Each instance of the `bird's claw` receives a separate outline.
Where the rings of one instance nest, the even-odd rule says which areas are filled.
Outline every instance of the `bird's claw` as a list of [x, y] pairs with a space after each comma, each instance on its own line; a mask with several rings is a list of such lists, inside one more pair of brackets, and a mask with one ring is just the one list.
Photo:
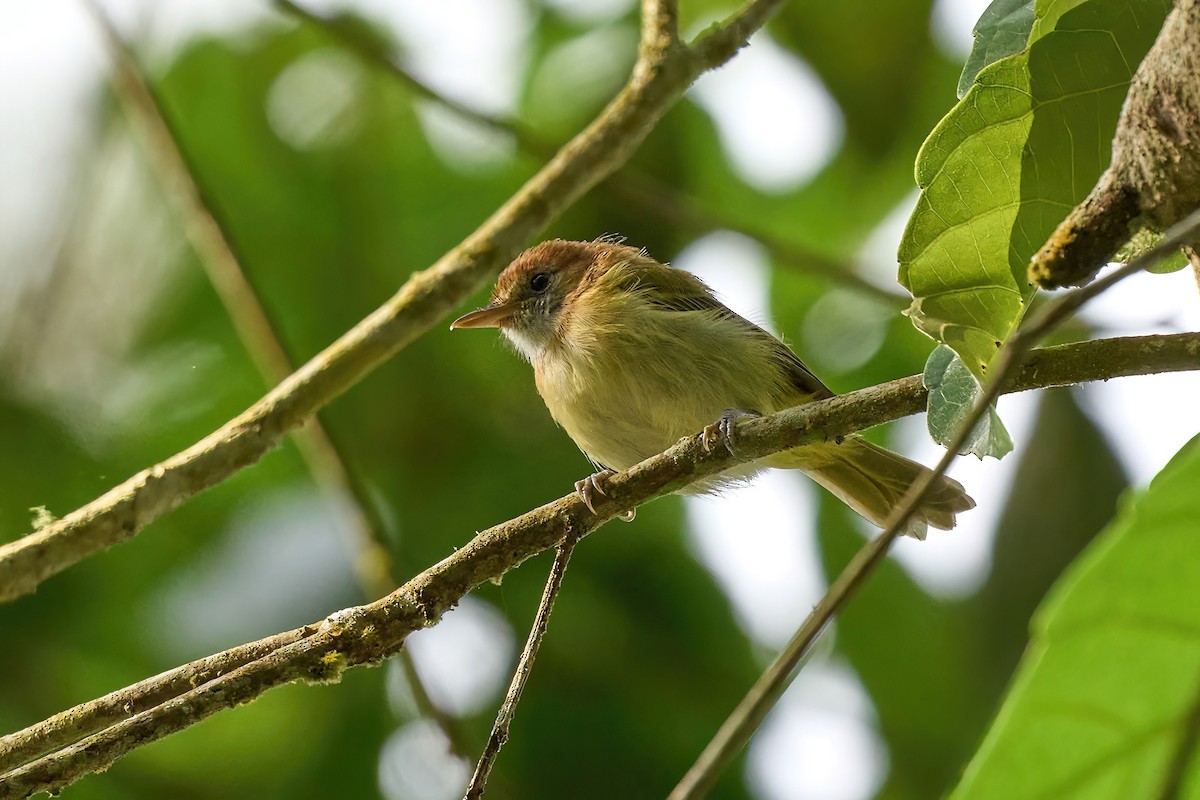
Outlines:
[[[609, 496], [603, 485], [608, 478], [615, 474], [612, 469], [604, 469], [585, 478], [575, 482], [575, 488], [581, 500], [591, 513], [597, 514], [594, 504], [597, 494], [605, 497]], [[635, 518], [636, 508], [616, 514], [622, 521], [630, 522]]]
[[723, 411], [718, 420], [714, 423], [709, 425], [703, 430], [701, 443], [705, 452], [710, 452], [715, 444], [721, 443], [731, 455], [737, 456], [736, 449], [736, 424], [737, 420], [761, 416], [756, 413], [731, 408]]

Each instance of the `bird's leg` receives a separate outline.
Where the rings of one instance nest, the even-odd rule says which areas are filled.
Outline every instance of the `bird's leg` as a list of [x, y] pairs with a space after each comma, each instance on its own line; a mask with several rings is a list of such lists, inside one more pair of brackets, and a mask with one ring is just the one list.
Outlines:
[[[593, 514], [597, 513], [594, 507], [594, 499], [596, 494], [608, 496], [604, 488], [604, 482], [616, 472], [606, 468], [575, 482], [575, 488], [584, 504]], [[622, 521], [629, 522], [633, 520], [637, 509], [631, 509], [617, 515]]]
[[713, 446], [720, 441], [731, 455], [737, 456], [735, 424], [738, 420], [762, 416], [758, 412], [729, 408], [724, 410], [716, 422], [706, 427], [702, 434], [702, 445], [705, 452], [710, 452]]

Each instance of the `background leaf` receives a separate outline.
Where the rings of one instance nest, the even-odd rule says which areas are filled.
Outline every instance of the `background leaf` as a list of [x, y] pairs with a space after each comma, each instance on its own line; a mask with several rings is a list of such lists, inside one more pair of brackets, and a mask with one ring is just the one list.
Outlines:
[[[927, 423], [931, 437], [939, 444], [946, 446], [956, 437], [982, 389], [979, 382], [953, 350], [940, 344], [930, 355], [923, 374], [923, 384], [929, 392]], [[986, 416], [976, 424], [960, 455], [973, 454], [980, 458], [990, 455], [998, 460], [1013, 450], [1013, 442], [993, 405]]]

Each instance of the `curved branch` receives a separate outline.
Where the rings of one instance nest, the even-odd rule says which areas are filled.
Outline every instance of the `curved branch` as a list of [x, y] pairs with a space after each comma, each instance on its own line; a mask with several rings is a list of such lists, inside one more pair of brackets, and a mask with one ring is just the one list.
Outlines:
[[[376, 602], [334, 614], [321, 623], [278, 635], [277, 647], [257, 642], [213, 658], [226, 657], [227, 670], [214, 676], [209, 658], [171, 671], [168, 692], [162, 678], [153, 678], [0, 739], [0, 754], [21, 753], [20, 759], [4, 758], [2, 764], [28, 763], [0, 776], [0, 800], [59, 789], [86, 774], [105, 769], [129, 751], [183, 729], [220, 711], [250, 701], [275, 686], [298, 680], [335, 681], [345, 668], [379, 661], [399, 651], [409, 633], [433, 624], [477, 585], [497, 579], [532, 556], [558, 546], [567, 535], [586, 535], [622, 512], [737, 464], [807, 443], [827, 440], [923, 411], [928, 397], [919, 374], [737, 424], [740, 460], [721, 448], [706, 453], [698, 435], [684, 439], [667, 451], [614, 476], [605, 484], [609, 495], [596, 503], [598, 514], [590, 514], [575, 492], [480, 533], [455, 553]], [[1004, 386], [1005, 393], [1141, 374], [1200, 369], [1200, 333], [1106, 339], [1036, 350]]]
[[[393, 297], [238, 416], [191, 447], [138, 474], [63, 519], [0, 547], [0, 602], [33, 592], [41, 582], [87, 557], [130, 538], [159, 517], [253, 463], [314, 414], [432, 326], [491, 278], [524, 244], [597, 183], [624, 163], [661, 117], [699, 75], [731, 58], [783, 0], [751, 0], [742, 10], [686, 48], [669, 35], [654, 37], [654, 46], [644, 44], [629, 82], [603, 112], [471, 235], [431, 267], [412, 276]], [[657, 26], [663, 16], [656, 11], [649, 21]]]

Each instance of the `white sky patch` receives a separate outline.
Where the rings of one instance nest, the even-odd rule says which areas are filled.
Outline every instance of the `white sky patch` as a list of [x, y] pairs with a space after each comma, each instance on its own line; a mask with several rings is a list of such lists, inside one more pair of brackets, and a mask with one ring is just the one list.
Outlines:
[[[506, 620], [489, 603], [466, 596], [456, 608], [446, 613], [437, 626], [411, 634], [406, 644], [434, 702], [456, 716], [468, 718], [496, 699], [509, 676], [514, 650], [514, 635]], [[389, 689], [397, 689], [389, 679]]]
[[681, 251], [671, 262], [672, 266], [689, 271], [701, 279], [716, 291], [721, 301], [736, 312], [766, 329], [774, 331], [770, 318], [769, 258], [764, 248], [755, 240], [730, 231], [717, 231], [695, 240]]
[[825, 590], [813, 525], [815, 511], [813, 486], [795, 472], [771, 470], [755, 478], [753, 483], [723, 493], [718, 497], [685, 497], [685, 509], [693, 549], [730, 600], [741, 625], [755, 642], [777, 648], [783, 646]]
[[354, 522], [344, 498], [315, 493], [305, 484], [278, 490], [235, 512], [221, 539], [176, 573], [143, 608], [146, 635], [171, 657], [187, 657], [303, 624], [320, 617], [356, 591], [349, 532]]
[[45, 0], [39, 3], [14, 3], [5, 7], [5, 23], [0, 28], [0, 176], [0, 216], [4, 221], [6, 235], [0, 238], [0, 321], [12, 314], [10, 306], [24, 295], [15, 289], [23, 280], [45, 270], [46, 248], [62, 220], [63, 206], [77, 176], [76, 168], [94, 132], [93, 88], [107, 63], [92, 23], [75, 0]]
[[849, 668], [836, 663], [814, 662], [808, 664], [766, 720], [762, 729], [751, 742], [748, 754], [747, 781], [755, 795], [763, 800], [865, 800], [875, 795], [886, 777], [888, 766], [888, 751], [877, 730], [873, 706], [857, 677]]
[[1125, 467], [1134, 486], [1145, 486], [1188, 441], [1200, 433], [1200, 417], [1197, 413], [1197, 400], [1200, 396], [1200, 377], [1194, 371], [1125, 378], [1087, 386], [1084, 395], [1085, 406], [1090, 415], [1097, 421]]
[[[1162, 275], [1142, 273], [1127, 278], [1089, 302], [1081, 312], [1081, 317], [1099, 330], [1102, 335], [1119, 335], [1135, 333], [1166, 333], [1200, 330], [1200, 291], [1193, 271], [1186, 267], [1175, 272]], [[1111, 267], [1101, 273], [1111, 271]]]
[[[257, 24], [279, 21], [282, 17], [266, 3], [247, 3], [241, 0], [131, 0], [100, 0], [101, 5], [126, 38], [140, 48], [147, 47], [145, 55], [158, 64], [174, 57], [189, 41], [199, 36], [227, 37], [246, 30]], [[82, 3], [64, 3], [58, 0], [30, 5], [68, 5], [90, 25], [94, 26]]]
[[527, 57], [528, 41], [533, 21], [526, 5], [518, 0], [494, 0], [483, 4], [470, 0], [443, 0], [437, 3], [399, 2], [392, 0], [356, 0], [352, 2], [332, 2], [326, 0], [321, 5], [340, 8], [352, 7], [388, 26], [401, 41], [404, 61], [414, 74], [440, 92], [487, 112], [504, 112], [513, 110]]
[[974, 41], [972, 31], [977, 21], [990, 4], [991, 0], [936, 0], [933, 9], [931, 24], [935, 42], [952, 58], [963, 60], [970, 54]]
[[[529, 37], [533, 22], [528, 8], [518, 0], [502, 0], [481, 4], [466, 0], [446, 0], [436, 3], [398, 3], [393, 0], [312, 0], [309, 7], [326, 11], [351, 8], [387, 27], [399, 40], [404, 65], [419, 79], [443, 95], [486, 113], [504, 113], [513, 111], [527, 59]], [[516, 150], [511, 137], [460, 116], [438, 104], [420, 101], [416, 106], [418, 117], [432, 148], [447, 165], [467, 173], [502, 165]]]
[[859, 250], [857, 261], [861, 275], [881, 287], [894, 290], [901, 288], [898, 279], [899, 267], [897, 253], [905, 228], [919, 197], [919, 191], [915, 189], [893, 209], [870, 233]]
[[761, 32], [728, 65], [700, 78], [688, 95], [711, 115], [726, 154], [739, 177], [762, 191], [781, 192], [795, 188], [816, 174], [834, 155], [842, 142], [844, 125], [840, 109], [812, 68]]
[[[1145, 485], [1187, 441], [1200, 432], [1197, 398], [1200, 398], [1200, 375], [1194, 371], [1125, 378], [1087, 385], [1084, 394], [1087, 409], [1103, 430], [1129, 472], [1134, 485]], [[1106, 336], [1183, 332], [1200, 330], [1200, 295], [1192, 269], [1186, 268], [1166, 275], [1142, 274], [1131, 276], [1091, 301], [1080, 315]]]
[[270, 126], [283, 141], [300, 150], [344, 143], [354, 135], [361, 121], [355, 107], [362, 81], [362, 66], [360, 61], [344, 50], [330, 47], [313, 51], [292, 62], [278, 76], [270, 88], [266, 100], [266, 113]]
[[462, 796], [471, 773], [471, 767], [451, 753], [448, 740], [436, 724], [427, 720], [417, 720], [401, 727], [384, 742], [379, 758], [378, 779], [381, 792], [387, 800], [454, 800]]

